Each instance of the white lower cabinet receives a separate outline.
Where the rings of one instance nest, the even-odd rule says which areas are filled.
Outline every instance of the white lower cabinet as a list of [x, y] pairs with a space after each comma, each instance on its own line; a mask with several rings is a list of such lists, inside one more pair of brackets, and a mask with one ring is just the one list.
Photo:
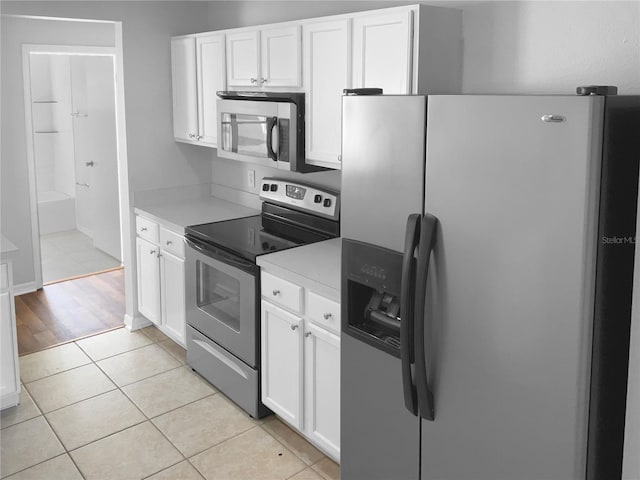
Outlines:
[[137, 270], [138, 311], [146, 318], [153, 323], [164, 333], [184, 347], [186, 338], [186, 313], [184, 287], [185, 281], [183, 237], [145, 217], [137, 216], [136, 221], [137, 231], [136, 246]]
[[[261, 323], [262, 399], [263, 403], [325, 453], [338, 462], [340, 454], [340, 371], [339, 302], [318, 294], [310, 289], [300, 286], [264, 271], [261, 284], [262, 296]], [[285, 300], [284, 295], [274, 295], [274, 292], [282, 292], [293, 285], [300, 289], [302, 301], [293, 305]], [[339, 298], [338, 292], [334, 292], [330, 297]]]
[[20, 392], [19, 369], [14, 296], [13, 292], [12, 263], [9, 261], [0, 265], [1, 282], [0, 295], [0, 408], [2, 409], [18, 405]]

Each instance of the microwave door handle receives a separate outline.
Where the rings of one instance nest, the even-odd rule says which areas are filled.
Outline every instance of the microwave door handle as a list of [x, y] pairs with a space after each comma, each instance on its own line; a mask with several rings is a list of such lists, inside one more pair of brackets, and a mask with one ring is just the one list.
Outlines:
[[413, 310], [415, 299], [415, 267], [414, 252], [419, 242], [420, 234], [420, 214], [413, 214], [408, 217], [406, 231], [402, 267], [400, 309], [401, 318], [400, 329], [400, 347], [402, 380], [405, 408], [414, 415], [418, 414], [417, 392], [412, 373], [412, 365], [415, 361], [414, 350], [414, 341], [412, 337], [414, 330]]
[[273, 116], [267, 118], [267, 134], [266, 139], [267, 153], [269, 158], [277, 162], [277, 155], [273, 148], [273, 131], [277, 124], [277, 117]]
[[[425, 329], [430, 326], [431, 317], [426, 315], [425, 304], [430, 258], [436, 243], [436, 235], [438, 224], [438, 219], [432, 215], [426, 213], [422, 219], [420, 230], [421, 234], [418, 249], [418, 260], [415, 289], [416, 293], [415, 298], [414, 336], [415, 346], [415, 372], [419, 412], [422, 418], [433, 421], [435, 417], [434, 412], [434, 395], [427, 376], [428, 367], [426, 358], [425, 337]], [[427, 334], [431, 334], [430, 328]]]

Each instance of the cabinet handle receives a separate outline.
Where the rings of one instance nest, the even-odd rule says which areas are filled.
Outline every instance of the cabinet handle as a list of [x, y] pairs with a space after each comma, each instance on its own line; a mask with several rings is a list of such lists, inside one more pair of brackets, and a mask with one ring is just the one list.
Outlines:
[[342, 156], [343, 155], [339, 154], [337, 156], [339, 162], [343, 161], [342, 160]]
[[324, 313], [323, 316], [325, 320], [327, 320], [331, 318], [332, 318], [332, 314], [330, 313]]
[[274, 289], [272, 292], [273, 296], [278, 296], [280, 294], [280, 290]]
[[266, 78], [262, 77], [261, 79], [261, 83], [267, 83], [268, 81]]
[[154, 250], [150, 250], [149, 254], [155, 254], [156, 252], [155, 248]]
[[171, 240], [167, 240], [166, 243], [167, 247], [169, 245], [172, 245], [172, 241]]
[[305, 333], [305, 337], [307, 337], [307, 338], [312, 335], [312, 332], [308, 331]]
[[162, 256], [162, 255], [160, 251], [158, 251], [157, 258], [163, 257]]
[[147, 227], [141, 227], [140, 231], [143, 232], [147, 231]]
[[196, 140], [201, 140], [203, 137], [204, 136], [198, 135], [196, 136]]
[[250, 81], [252, 83], [257, 83], [257, 79], [255, 78], [251, 78]]
[[192, 133], [189, 133], [188, 136], [189, 138], [193, 138], [196, 136]]
[[291, 330], [294, 331], [298, 328], [298, 325], [297, 324], [293, 324], [291, 325], [290, 326]]

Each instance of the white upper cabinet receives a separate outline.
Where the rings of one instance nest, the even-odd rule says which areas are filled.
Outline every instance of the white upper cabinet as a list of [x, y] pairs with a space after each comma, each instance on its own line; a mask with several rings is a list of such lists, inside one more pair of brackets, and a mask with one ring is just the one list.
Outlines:
[[306, 107], [306, 153], [307, 163], [332, 168], [341, 168], [341, 106], [343, 89], [351, 87], [350, 68], [350, 19], [305, 24], [303, 28], [303, 73]]
[[223, 34], [203, 34], [196, 36], [196, 45], [198, 100], [198, 131], [200, 143], [215, 147], [217, 143], [217, 91], [225, 90], [225, 38]]
[[359, 88], [378, 87], [383, 89], [383, 94], [412, 94], [412, 79], [413, 11], [407, 10], [395, 13], [379, 13], [372, 15], [355, 17], [353, 21], [353, 88]]
[[300, 26], [292, 26], [227, 33], [227, 84], [231, 87], [252, 87], [256, 88], [283, 87], [289, 87], [296, 88], [301, 86], [301, 76], [300, 61], [301, 55]]
[[217, 147], [216, 106], [216, 91], [225, 89], [225, 34], [209, 33], [172, 38], [171, 44], [174, 136], [176, 140], [211, 147]]
[[197, 106], [196, 62], [195, 45], [195, 36], [172, 38], [171, 43], [172, 84], [173, 94], [173, 123], [175, 139], [189, 142], [194, 141], [198, 131]]

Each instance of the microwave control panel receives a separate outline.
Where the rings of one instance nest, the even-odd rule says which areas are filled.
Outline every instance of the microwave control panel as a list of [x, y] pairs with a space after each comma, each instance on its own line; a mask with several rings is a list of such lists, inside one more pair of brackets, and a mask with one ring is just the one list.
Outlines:
[[261, 182], [260, 195], [260, 199], [285, 205], [335, 220], [339, 219], [339, 193], [323, 187], [304, 184], [285, 179], [267, 178], [263, 178]]

